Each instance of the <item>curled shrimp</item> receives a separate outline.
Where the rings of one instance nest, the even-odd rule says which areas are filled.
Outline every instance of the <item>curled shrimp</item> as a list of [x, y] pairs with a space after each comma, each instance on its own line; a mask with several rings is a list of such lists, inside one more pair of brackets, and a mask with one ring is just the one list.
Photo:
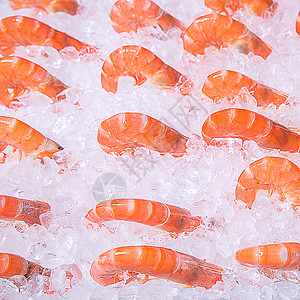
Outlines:
[[10, 7], [14, 10], [18, 10], [18, 9], [34, 7], [43, 10], [48, 13], [53, 12], [63, 12], [67, 13], [71, 15], [76, 15], [79, 6], [76, 0], [9, 0]]
[[148, 275], [169, 280], [190, 286], [195, 286], [204, 287], [208, 289], [215, 285], [217, 281], [222, 281], [222, 269], [215, 265], [206, 262], [195, 257], [166, 248], [150, 246], [127, 246], [125, 247], [119, 247], [108, 251], [100, 255], [92, 264], [90, 273], [93, 279], [102, 286], [106, 286], [120, 282], [124, 280], [124, 275], [127, 274], [132, 277], [129, 281], [136, 279], [138, 274], [141, 273], [146, 275], [144, 281], [148, 281]]
[[297, 16], [296, 23], [296, 31], [298, 34], [299, 36], [300, 34], [300, 10]]
[[29, 225], [37, 224], [41, 225], [40, 219], [40, 215], [44, 213], [49, 212], [51, 209], [48, 203], [39, 201], [34, 201], [22, 199], [4, 195], [0, 195], [0, 219], [11, 221], [23, 221]]
[[172, 156], [177, 157], [183, 156], [186, 152], [186, 145], [188, 138], [178, 132], [172, 128], [157, 120], [147, 115], [136, 113], [127, 112], [117, 114], [103, 121], [99, 127], [97, 140], [104, 152], [109, 153], [113, 152], [121, 155], [127, 151], [132, 151], [137, 147], [144, 147], [150, 150], [157, 151], [162, 154], [170, 153]]
[[[56, 96], [69, 87], [53, 76], [40, 66], [30, 61], [20, 57], [14, 56], [9, 56], [0, 58], [0, 103], [10, 108], [12, 101], [16, 101], [15, 97], [24, 94], [28, 89], [40, 92], [48, 96], [55, 102], [61, 100]], [[12, 88], [13, 92], [10, 91]]]
[[12, 117], [0, 116], [0, 151], [4, 150], [8, 145], [9, 145], [24, 152], [27, 155], [34, 159], [38, 159], [43, 160], [44, 157], [52, 158], [53, 154], [64, 149], [61, 145], [46, 137], [36, 130], [30, 126], [23, 122], [17, 119]]
[[2, 19], [0, 23], [0, 53], [4, 56], [13, 54], [16, 48], [20, 46], [36, 45], [41, 46], [49, 46], [54, 48], [59, 51], [68, 46], [74, 47], [79, 53], [81, 55], [88, 53], [98, 53], [99, 50], [95, 47], [82, 42], [70, 36], [63, 32], [57, 30], [33, 18], [18, 15], [5, 18]]
[[139, 199], [114, 199], [105, 201], [98, 204], [94, 208], [89, 211], [86, 217], [89, 221], [97, 223], [101, 226], [103, 222], [114, 220], [125, 220], [131, 222], [135, 222], [151, 226], [174, 234], [174, 237], [180, 233], [194, 231], [201, 223], [201, 217], [192, 217], [190, 211], [179, 207], [154, 201]]
[[173, 92], [178, 91], [183, 95], [188, 95], [191, 91], [193, 84], [188, 78], [165, 63], [152, 52], [142, 47], [135, 45], [131, 45], [127, 46], [123, 46], [113, 51], [105, 61], [102, 67], [101, 78], [102, 87], [108, 92], [116, 93], [118, 84], [119, 77], [126, 76], [130, 76], [134, 78], [137, 85], [141, 85], [148, 79], [155, 86], [160, 89]]
[[293, 153], [299, 152], [300, 144], [300, 135], [260, 114], [250, 110], [234, 108], [228, 108], [211, 114], [205, 121], [202, 127], [202, 135], [207, 144], [215, 144], [215, 139], [224, 138], [239, 138], [243, 140], [253, 140], [261, 147], [267, 149], [278, 149], [282, 151], [287, 151]]
[[271, 54], [272, 50], [270, 46], [264, 42], [256, 35], [252, 32], [242, 23], [231, 18], [231, 17], [218, 14], [208, 14], [200, 17], [193, 21], [193, 22], [187, 29], [184, 35], [183, 40], [184, 49], [195, 56], [199, 54], [205, 54], [205, 49], [212, 46], [218, 49], [225, 47], [233, 48], [244, 54], [254, 53], [254, 55], [258, 55], [265, 59]]
[[186, 26], [180, 21], [175, 18], [163, 10], [156, 4], [149, 0], [118, 0], [113, 6], [110, 15], [111, 20], [113, 28], [117, 33], [135, 31], [136, 33], [138, 29], [142, 27], [159, 25], [158, 26], [165, 32], [172, 28], [176, 27], [184, 31]]
[[262, 84], [238, 72], [227, 70], [220, 70], [209, 75], [206, 80], [202, 88], [202, 92], [216, 103], [221, 99], [224, 98], [228, 99], [230, 103], [235, 103], [235, 98], [239, 96], [243, 88], [246, 88], [251, 96], [255, 98], [258, 107], [265, 107], [270, 104], [274, 104], [277, 108], [281, 105], [287, 103], [287, 99], [289, 95], [280, 91]]

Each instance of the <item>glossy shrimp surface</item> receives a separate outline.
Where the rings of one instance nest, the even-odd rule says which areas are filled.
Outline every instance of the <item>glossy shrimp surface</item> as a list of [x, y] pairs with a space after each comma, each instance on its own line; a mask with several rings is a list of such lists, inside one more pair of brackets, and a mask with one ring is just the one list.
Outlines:
[[190, 212], [188, 210], [175, 206], [154, 201], [139, 199], [114, 199], [110, 200], [104, 201], [96, 205], [93, 209], [89, 211], [86, 217], [89, 221], [97, 223], [101, 226], [103, 222], [114, 220], [122, 220], [144, 224], [172, 233], [176, 234], [193, 231], [202, 223], [200, 217], [192, 217]]
[[191, 91], [193, 84], [188, 78], [165, 63], [153, 53], [145, 48], [135, 45], [130, 45], [121, 47], [112, 52], [104, 62], [102, 67], [101, 78], [102, 87], [108, 92], [116, 93], [117, 91], [119, 77], [126, 76], [130, 76], [134, 78], [137, 85], [141, 85], [148, 79], [155, 86], [160, 89], [173, 92], [178, 91], [183, 95], [188, 95]]
[[161, 154], [165, 154], [170, 153], [172, 156], [177, 157], [183, 156], [186, 152], [186, 145], [188, 138], [178, 132], [165, 124], [147, 115], [136, 113], [127, 112], [125, 113], [120, 113], [107, 119], [102, 122], [98, 130], [98, 136], [97, 138], [101, 148], [107, 153], [116, 153], [120, 155], [127, 151], [133, 152], [134, 149], [138, 147], [144, 147], [150, 150], [157, 151]]
[[18, 10], [18, 9], [35, 7], [45, 11], [49, 13], [52, 12], [64, 12], [73, 15], [75, 15], [79, 6], [76, 0], [9, 0], [10, 7], [14, 10]]
[[267, 149], [278, 149], [282, 151], [287, 151], [293, 153], [299, 152], [300, 144], [300, 135], [258, 113], [246, 109], [231, 108], [219, 111], [212, 114], [207, 118], [202, 127], [202, 135], [207, 144], [215, 144], [215, 139], [226, 138], [239, 138], [243, 140], [254, 140], [260, 147]]
[[[28, 90], [38, 91], [48, 96], [55, 102], [60, 101], [56, 96], [69, 87], [53, 76], [40, 66], [30, 61], [20, 57], [14, 56], [0, 57], [0, 103], [10, 108], [11, 101], [16, 101], [15, 97], [19, 96]], [[13, 92], [10, 91], [12, 88]]]
[[196, 258], [192, 256], [169, 249], [160, 247], [146, 246], [128, 246], [112, 249], [102, 254], [92, 263], [91, 270], [91, 275], [94, 280], [103, 286], [107, 286], [113, 284], [123, 281], [123, 276], [127, 273], [135, 277], [136, 273], [140, 273], [172, 281], [190, 286], [195, 286], [204, 287], [208, 289], [215, 285], [217, 281], [222, 281], [222, 269], [217, 266]]
[[275, 105], [277, 109], [281, 105], [287, 103], [288, 94], [284, 93], [280, 91], [262, 84], [238, 72], [227, 70], [220, 70], [209, 75], [206, 80], [203, 86], [202, 91], [205, 95], [212, 99], [217, 104], [221, 99], [226, 98], [231, 103], [235, 103], [236, 98], [240, 95], [243, 89], [247, 89], [250, 95], [254, 97], [258, 107], [265, 107], [271, 104]]
[[167, 31], [172, 28], [176, 27], [184, 31], [185, 27], [183, 23], [172, 16], [163, 10], [157, 5], [153, 2], [149, 0], [118, 0], [113, 6], [110, 15], [111, 20], [113, 28], [117, 33], [135, 31], [136, 33], [138, 29], [142, 27], [158, 25], [163, 31]]
[[188, 52], [194, 55], [205, 54], [205, 49], [213, 46], [218, 49], [226, 47], [238, 50], [240, 52], [247, 55], [251, 53], [258, 55], [265, 59], [271, 54], [272, 50], [270, 46], [264, 42], [256, 35], [252, 32], [242, 23], [233, 19], [228, 16], [217, 14], [208, 14], [200, 17], [193, 21], [193, 22], [187, 29], [184, 35], [183, 40], [184, 49]]
[[23, 258], [17, 255], [15, 255], [7, 253], [0, 253], [0, 278], [8, 279], [16, 275], [21, 275], [25, 276], [28, 274], [29, 270], [29, 265], [27, 261]]
[[299, 36], [300, 34], [300, 10], [297, 16], [296, 23], [296, 31], [298, 34]]

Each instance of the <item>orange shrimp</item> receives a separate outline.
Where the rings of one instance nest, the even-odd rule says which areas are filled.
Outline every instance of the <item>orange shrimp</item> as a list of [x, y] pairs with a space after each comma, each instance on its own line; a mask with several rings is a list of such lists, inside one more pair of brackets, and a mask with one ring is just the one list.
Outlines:
[[236, 198], [248, 204], [248, 207], [251, 208], [257, 193], [261, 189], [268, 190], [271, 195], [274, 191], [278, 192], [280, 201], [286, 200], [293, 202], [293, 207], [300, 205], [300, 171], [299, 167], [287, 159], [280, 157], [265, 157], [252, 163], [243, 171], [238, 180], [238, 183], [236, 189]]
[[149, 0], [118, 0], [113, 6], [111, 11], [110, 16], [114, 30], [118, 33], [134, 31], [137, 32], [138, 29], [142, 27], [153, 26], [157, 25], [165, 32], [172, 28], [176, 27], [184, 31], [186, 29], [183, 23], [166, 12], [153, 2]]
[[45, 213], [50, 211], [51, 209], [48, 203], [39, 201], [34, 201], [21, 199], [9, 196], [0, 195], [0, 219], [11, 221], [23, 221], [29, 225], [37, 224], [42, 225], [39, 218], [41, 214]]
[[249, 11], [253, 14], [258, 16], [263, 17], [268, 14], [273, 15], [278, 5], [277, 3], [272, 0], [205, 0], [205, 5], [216, 12], [219, 13], [225, 12], [227, 15], [231, 15], [236, 11], [242, 8], [243, 9], [244, 8]]
[[213, 144], [215, 143], [214, 139], [221, 138], [239, 138], [243, 140], [253, 140], [261, 147], [267, 149], [278, 149], [282, 151], [287, 151], [293, 153], [299, 152], [300, 144], [300, 135], [258, 113], [246, 109], [230, 108], [224, 110], [218, 111], [212, 114], [207, 118], [202, 127], [202, 135], [207, 144]]
[[206, 262], [195, 257], [166, 248], [150, 246], [127, 246], [112, 249], [100, 255], [92, 264], [90, 273], [93, 279], [102, 286], [106, 286], [120, 282], [124, 280], [124, 275], [128, 274], [131, 278], [129, 281], [136, 279], [138, 274], [141, 273], [146, 275], [144, 281], [148, 281], [148, 275], [173, 281], [193, 287], [198, 286], [208, 289], [215, 285], [217, 281], [222, 281], [222, 269], [215, 265]]
[[34, 7], [41, 9], [48, 13], [53, 12], [63, 12], [67, 13], [71, 15], [76, 15], [79, 6], [76, 0], [9, 0], [10, 7], [14, 10], [18, 10], [18, 9]]
[[299, 11], [296, 21], [296, 31], [298, 34], [299, 36], [300, 34], [300, 11]]
[[194, 231], [201, 223], [201, 217], [192, 217], [190, 212], [188, 210], [175, 206], [153, 201], [140, 199], [115, 199], [104, 201], [98, 204], [94, 208], [89, 211], [86, 217], [89, 221], [97, 223], [101, 226], [103, 222], [114, 220], [125, 220], [131, 222], [135, 222], [155, 227], [173, 234], [175, 238], [180, 233]]
[[186, 145], [188, 138], [156, 119], [140, 113], [135, 113], [128, 112], [117, 114], [103, 121], [98, 130], [98, 142], [105, 153], [109, 153], [113, 152], [121, 155], [126, 151], [132, 151], [137, 147], [144, 147], [150, 150], [157, 151], [162, 154], [170, 153], [172, 156], [177, 157], [183, 156], [186, 152]]
[[193, 22], [187, 29], [184, 35], [183, 40], [184, 49], [195, 56], [199, 54], [205, 54], [205, 49], [212, 46], [218, 49], [225, 47], [233, 48], [244, 54], [254, 53], [254, 55], [258, 55], [265, 59], [271, 54], [272, 48], [251, 31], [242, 23], [231, 18], [231, 17], [218, 14], [209, 14], [200, 17], [193, 21]]
[[256, 100], [258, 107], [265, 107], [270, 104], [274, 104], [277, 108], [281, 105], [287, 103], [287, 99], [289, 95], [280, 91], [262, 84], [238, 72], [227, 70], [221, 70], [216, 72], [209, 75], [206, 80], [203, 86], [202, 91], [205, 95], [212, 99], [216, 104], [220, 99], [224, 98], [228, 99], [230, 103], [235, 103], [235, 98], [239, 96], [243, 88], [246, 88], [251, 96], [253, 96]]
[[53, 154], [64, 149], [57, 143], [46, 137], [36, 130], [30, 126], [23, 122], [15, 118], [3, 116], [0, 116], [0, 151], [4, 150], [8, 145], [9, 145], [24, 152], [27, 155], [34, 159], [38, 159], [42, 160], [45, 156], [46, 157], [52, 158]]
[[79, 53], [81, 55], [88, 53], [98, 53], [99, 50], [95, 47], [82, 42], [70, 36], [63, 32], [57, 30], [35, 19], [24, 16], [17, 16], [6, 17], [2, 19], [0, 23], [0, 53], [4, 56], [9, 55], [14, 53], [15, 49], [19, 46], [37, 45], [42, 46], [49, 46], [54, 48], [59, 51], [68, 46], [73, 46]]
[[[23, 94], [29, 89], [40, 92], [46, 95], [56, 102], [63, 98], [57, 97], [60, 93], [69, 87], [53, 76], [40, 66], [30, 61], [20, 57], [14, 56], [9, 56], [0, 58], [0, 104], [10, 107], [12, 101], [16, 101], [15, 97]], [[8, 91], [13, 88], [13, 92]]]
[[165, 63], [152, 52], [142, 47], [135, 45], [130, 45], [128, 46], [123, 46], [113, 51], [105, 61], [102, 67], [101, 78], [102, 87], [108, 92], [116, 93], [118, 84], [119, 77], [126, 76], [130, 76], [134, 78], [137, 85], [142, 85], [148, 78], [154, 86], [160, 89], [173, 92], [178, 91], [183, 95], [188, 95], [191, 91], [193, 87], [193, 83], [188, 78]]

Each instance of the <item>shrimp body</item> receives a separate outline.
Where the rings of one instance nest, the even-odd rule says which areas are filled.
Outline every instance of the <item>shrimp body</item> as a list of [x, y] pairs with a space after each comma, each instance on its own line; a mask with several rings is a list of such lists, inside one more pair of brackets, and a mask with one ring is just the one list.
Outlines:
[[76, 0], [9, 0], [9, 3], [12, 9], [15, 10], [26, 8], [35, 7], [45, 11], [49, 13], [52, 12], [63, 12], [67, 13], [71, 15], [75, 15], [79, 6]]
[[123, 277], [126, 273], [133, 274], [139, 273], [173, 281], [190, 286], [195, 286], [204, 287], [208, 289], [215, 285], [217, 281], [222, 281], [222, 269], [217, 266], [196, 258], [192, 256], [169, 249], [160, 247], [148, 246], [127, 246], [125, 247], [119, 247], [108, 251], [102, 254], [92, 263], [91, 270], [91, 275], [94, 280], [103, 286], [107, 286], [113, 284], [123, 281]]
[[153, 26], [157, 25], [165, 32], [172, 28], [176, 27], [181, 29], [183, 32], [185, 29], [185, 25], [180, 21], [175, 18], [163, 10], [157, 5], [153, 2], [149, 0], [118, 0], [113, 6], [111, 11], [110, 16], [114, 30], [118, 33], [134, 31], [137, 32], [138, 29], [142, 27]]
[[267, 149], [278, 149], [282, 151], [287, 151], [293, 153], [299, 152], [300, 144], [300, 135], [258, 113], [246, 109], [231, 108], [219, 111], [212, 114], [207, 118], [202, 127], [202, 135], [204, 140], [209, 144], [213, 144], [215, 143], [214, 139], [221, 138], [239, 138], [243, 140], [254, 140], [260, 147]]
[[300, 244], [290, 242], [292, 243], [271, 244], [247, 248], [237, 251], [236, 255], [236, 259], [239, 263], [248, 267], [260, 267], [273, 269], [290, 270], [299, 270], [300, 266]]
[[270, 46], [264, 42], [256, 35], [252, 32], [242, 23], [231, 18], [231, 17], [218, 14], [208, 14], [200, 17], [193, 21], [193, 22], [187, 29], [184, 35], [183, 40], [184, 49], [195, 56], [199, 54], [205, 54], [205, 49], [212, 46], [218, 49], [225, 47], [233, 48], [244, 54], [254, 53], [254, 55], [258, 55], [265, 59], [271, 54], [272, 50]]
[[27, 261], [23, 258], [17, 255], [10, 254], [6, 253], [0, 253], [0, 278], [8, 279], [13, 276], [17, 275], [21, 275], [26, 276], [26, 275], [29, 271], [29, 265]]
[[135, 113], [128, 112], [117, 114], [103, 121], [98, 130], [98, 136], [97, 138], [101, 148], [107, 153], [113, 152], [121, 155], [126, 151], [132, 151], [137, 147], [144, 147], [150, 150], [157, 151], [162, 154], [170, 153], [172, 156], [177, 157], [183, 156], [186, 152], [186, 145], [188, 138], [156, 119], [140, 113]]
[[262, 84], [238, 72], [227, 70], [221, 70], [216, 72], [209, 75], [206, 80], [203, 86], [202, 91], [205, 95], [212, 99], [216, 104], [220, 99], [224, 98], [228, 99], [230, 103], [235, 103], [235, 98], [240, 94], [242, 89], [247, 89], [250, 95], [252, 95], [256, 100], [257, 106], [261, 107], [265, 107], [270, 104], [274, 104], [277, 108], [281, 105], [287, 103], [288, 94], [282, 92], [275, 89]]
[[103, 222], [114, 220], [125, 220], [131, 222], [136, 222], [158, 228], [165, 231], [177, 234], [184, 232], [194, 231], [200, 224], [202, 220], [198, 217], [192, 217], [190, 212], [188, 210], [175, 206], [153, 201], [140, 199], [115, 199], [101, 202], [88, 212], [86, 218], [90, 221], [97, 223], [101, 226]]
[[152, 52], [142, 47], [134, 45], [130, 45], [128, 46], [123, 46], [113, 51], [105, 61], [102, 67], [101, 78], [102, 87], [108, 92], [116, 93], [118, 84], [119, 77], [126, 76], [130, 76], [135, 79], [136, 85], [140, 85], [148, 79], [155, 86], [160, 89], [174, 92], [178, 90], [183, 96], [189, 94], [193, 86], [193, 84], [188, 78], [165, 63]]
[[[40, 92], [51, 98], [54, 102], [58, 102], [57, 95], [59, 94], [69, 87], [50, 74], [42, 67], [28, 60], [16, 56], [0, 57], [0, 103], [8, 107], [11, 105], [11, 101], [15, 100], [15, 97], [21, 95], [29, 89]], [[9, 92], [9, 89], [13, 89], [13, 92]]]
[[296, 21], [296, 31], [298, 34], [299, 36], [300, 34], [300, 11], [299, 11]]

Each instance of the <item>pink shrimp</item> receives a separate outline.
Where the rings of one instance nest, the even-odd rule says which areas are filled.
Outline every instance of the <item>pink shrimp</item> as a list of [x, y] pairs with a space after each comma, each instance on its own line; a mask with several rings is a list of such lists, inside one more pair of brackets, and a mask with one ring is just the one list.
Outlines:
[[300, 34], [300, 11], [299, 11], [296, 21], [296, 31], [298, 34], [299, 36]]
[[147, 149], [157, 151], [162, 154], [170, 153], [172, 156], [177, 157], [183, 156], [186, 152], [186, 145], [188, 138], [156, 119], [140, 113], [135, 113], [127, 112], [125, 113], [120, 113], [107, 119], [102, 122], [98, 130], [98, 142], [103, 150], [107, 153], [113, 152], [121, 155], [126, 151], [132, 151], [137, 147], [146, 147]]
[[227, 70], [220, 70], [209, 75], [206, 80], [203, 86], [202, 91], [205, 95], [212, 99], [216, 104], [220, 99], [224, 98], [228, 99], [230, 103], [235, 103], [235, 99], [240, 95], [242, 89], [245, 88], [248, 90], [249, 94], [255, 98], [257, 103], [257, 106], [261, 107], [265, 107], [270, 104], [274, 104], [277, 108], [283, 104], [287, 104], [287, 99], [289, 95], [275, 89], [262, 84], [238, 72]]
[[210, 15], [205, 15], [198, 18], [188, 27], [184, 35], [183, 40], [184, 49], [195, 56], [199, 54], [205, 54], [205, 49], [212, 46], [218, 49], [225, 47], [233, 48], [244, 54], [254, 53], [254, 55], [258, 55], [265, 59], [271, 54], [272, 48], [251, 31], [242, 23], [231, 18], [231, 17], [218, 14], [208, 14]]
[[239, 138], [243, 140], [253, 140], [261, 147], [267, 149], [278, 149], [282, 151], [287, 151], [292, 153], [299, 152], [300, 144], [300, 135], [260, 114], [249, 110], [234, 108], [230, 108], [224, 110], [218, 111], [212, 114], [207, 118], [202, 127], [202, 135], [207, 144], [215, 144], [215, 139], [222, 138]]
[[113, 284], [123, 281], [124, 275], [127, 274], [131, 277], [130, 281], [136, 279], [137, 274], [141, 273], [146, 275], [144, 281], [147, 281], [149, 275], [187, 285], [191, 287], [199, 286], [208, 289], [215, 285], [217, 281], [222, 281], [222, 269], [215, 265], [206, 262], [195, 257], [166, 248], [150, 246], [128, 246], [124, 247], [119, 247], [108, 251], [102, 254], [92, 263], [91, 270], [91, 276], [95, 281], [103, 286], [107, 286]]
[[[28, 60], [16, 56], [0, 57], [0, 103], [8, 107], [11, 107], [12, 101], [16, 101], [15, 97], [23, 94], [29, 89], [40, 92], [46, 95], [56, 102], [63, 98], [57, 97], [60, 93], [69, 87], [53, 76], [40, 66]], [[13, 92], [10, 92], [9, 89], [13, 89]]]
[[151, 226], [172, 233], [175, 237], [180, 233], [194, 231], [201, 223], [201, 217], [192, 217], [190, 212], [188, 210], [175, 206], [153, 201], [140, 199], [114, 199], [110, 200], [104, 201], [96, 205], [93, 209], [89, 211], [86, 217], [89, 221], [97, 223], [101, 226], [103, 222], [114, 220], [125, 220], [131, 222], [135, 222]]
[[102, 67], [101, 78], [102, 87], [108, 92], [116, 93], [118, 84], [119, 77], [126, 76], [130, 76], [134, 78], [136, 82], [136, 85], [142, 85], [148, 78], [151, 83], [160, 89], [173, 92], [178, 91], [183, 95], [188, 95], [191, 91], [193, 87], [193, 83], [188, 78], [165, 63], [150, 51], [142, 47], [134, 45], [130, 45], [121, 47], [112, 52], [104, 62]]
[[110, 16], [114, 30], [118, 33], [134, 31], [137, 32], [138, 29], [142, 27], [158, 25], [163, 31], [167, 31], [172, 28], [176, 27], [184, 31], [186, 26], [180, 21], [175, 18], [163, 10], [157, 5], [153, 2], [149, 0], [118, 0], [113, 6], [111, 11]]

